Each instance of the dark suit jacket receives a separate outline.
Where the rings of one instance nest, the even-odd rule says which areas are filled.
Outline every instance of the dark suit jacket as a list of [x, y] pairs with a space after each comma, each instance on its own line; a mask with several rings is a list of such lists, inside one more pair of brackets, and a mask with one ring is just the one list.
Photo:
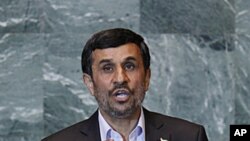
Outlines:
[[[208, 141], [205, 131], [203, 126], [189, 122], [188, 121], [163, 115], [157, 113], [151, 112], [145, 109], [144, 108], [145, 122], [145, 130], [146, 141], [160, 141], [160, 138], [164, 139], [168, 141]], [[78, 123], [69, 127], [49, 136], [42, 140], [43, 141], [101, 141], [99, 128], [98, 117], [98, 112], [95, 112], [90, 118], [84, 121]]]

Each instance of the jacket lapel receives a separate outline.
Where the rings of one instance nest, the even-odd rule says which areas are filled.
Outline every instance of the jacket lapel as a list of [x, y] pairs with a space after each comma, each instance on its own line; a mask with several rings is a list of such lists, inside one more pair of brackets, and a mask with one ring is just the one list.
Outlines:
[[170, 131], [162, 120], [160, 116], [158, 116], [155, 114], [149, 111], [144, 108], [145, 124], [145, 130], [146, 141], [160, 141], [161, 139], [169, 141], [171, 141], [171, 131]]
[[83, 135], [84, 139], [81, 140], [83, 141], [99, 141], [101, 140], [99, 127], [98, 118], [98, 112], [96, 111], [90, 118], [86, 120], [82, 126], [80, 131]]

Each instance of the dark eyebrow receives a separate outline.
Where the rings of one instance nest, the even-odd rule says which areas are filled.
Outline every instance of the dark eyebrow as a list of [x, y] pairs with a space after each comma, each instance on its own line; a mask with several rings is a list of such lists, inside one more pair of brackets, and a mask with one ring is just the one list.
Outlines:
[[[112, 61], [112, 59], [104, 59], [100, 61], [99, 64], [100, 65], [104, 63], [111, 63]], [[130, 56], [126, 58], [125, 61], [136, 61], [136, 59], [134, 57]]]
[[124, 60], [129, 61], [135, 61], [137, 60], [133, 57], [131, 56], [129, 57], [128, 57]]
[[108, 63], [112, 62], [112, 59], [104, 59], [100, 61], [99, 64], [99, 65], [104, 63]]

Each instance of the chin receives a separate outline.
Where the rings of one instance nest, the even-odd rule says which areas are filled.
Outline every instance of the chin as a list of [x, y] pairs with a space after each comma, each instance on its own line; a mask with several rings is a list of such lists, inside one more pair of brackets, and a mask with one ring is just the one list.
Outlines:
[[116, 107], [110, 108], [110, 110], [108, 112], [110, 116], [117, 118], [126, 118], [130, 117], [136, 113], [137, 109], [137, 108], [134, 107], [136, 106], [130, 107], [118, 106], [120, 107], [118, 107], [114, 108]]

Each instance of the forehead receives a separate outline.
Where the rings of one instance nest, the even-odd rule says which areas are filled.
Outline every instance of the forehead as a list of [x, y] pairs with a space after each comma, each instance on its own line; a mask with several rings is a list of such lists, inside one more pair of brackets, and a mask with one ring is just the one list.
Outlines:
[[140, 50], [138, 46], [136, 44], [132, 43], [127, 43], [129, 44], [125, 44], [118, 47], [112, 48], [101, 49], [97, 49], [93, 52], [92, 57], [92, 58], [94, 62], [98, 62], [105, 59], [111, 60], [116, 61], [114, 60], [120, 61], [125, 59], [129, 57], [133, 57], [137, 60], [138, 58], [139, 60], [142, 59]]

